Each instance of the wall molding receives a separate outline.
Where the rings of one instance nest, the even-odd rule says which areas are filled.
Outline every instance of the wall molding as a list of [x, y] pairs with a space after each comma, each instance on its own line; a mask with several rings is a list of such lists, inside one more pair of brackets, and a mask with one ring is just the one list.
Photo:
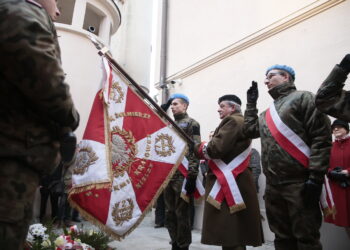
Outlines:
[[[246, 49], [271, 37], [293, 26], [302, 22], [343, 2], [347, 0], [318, 0], [310, 4], [269, 25], [264, 28], [257, 31], [247, 36], [223, 49], [171, 75], [167, 77], [167, 82], [177, 79], [183, 79], [227, 58]], [[155, 88], [159, 89], [159, 82], [155, 84]]]

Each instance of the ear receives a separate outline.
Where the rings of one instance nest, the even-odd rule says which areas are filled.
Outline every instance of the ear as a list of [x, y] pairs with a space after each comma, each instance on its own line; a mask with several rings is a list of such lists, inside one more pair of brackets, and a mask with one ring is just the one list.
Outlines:
[[231, 112], [232, 113], [236, 112], [236, 105], [232, 105], [231, 108], [232, 109]]

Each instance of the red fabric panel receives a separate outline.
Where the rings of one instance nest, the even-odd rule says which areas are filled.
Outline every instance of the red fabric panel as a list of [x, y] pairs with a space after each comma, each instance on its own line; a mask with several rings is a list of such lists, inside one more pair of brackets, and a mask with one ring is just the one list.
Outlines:
[[96, 95], [92, 106], [90, 114], [85, 131], [83, 137], [83, 139], [96, 141], [105, 144], [104, 125], [104, 119], [103, 100], [99, 97], [100, 92], [100, 90]]
[[78, 194], [75, 194], [71, 195], [71, 199], [74, 201], [88, 213], [99, 221], [103, 224], [106, 224], [106, 220], [107, 221], [111, 194], [110, 189], [93, 189], [91, 190], [82, 192]]
[[[138, 204], [142, 212], [143, 212], [154, 196], [163, 182], [169, 174], [172, 169], [173, 164], [164, 163], [160, 162], [155, 162], [148, 159], [144, 165], [142, 165], [146, 167], [143, 169], [144, 173], [137, 175], [135, 172], [140, 164], [142, 160], [136, 160], [131, 167], [131, 170], [129, 174], [132, 181], [133, 186]], [[149, 174], [145, 181], [142, 181], [142, 177], [148, 170], [149, 168], [150, 170]], [[141, 184], [140, 187], [137, 187], [137, 184]], [[149, 167], [151, 163], [153, 167]]]
[[124, 123], [123, 128], [128, 131], [132, 131], [134, 138], [138, 141], [155, 132], [166, 126], [166, 124], [146, 105], [129, 87], [127, 94], [127, 100], [124, 112], [139, 112], [143, 114], [148, 114], [152, 117], [148, 118], [144, 118], [136, 116], [128, 116], [124, 117]]

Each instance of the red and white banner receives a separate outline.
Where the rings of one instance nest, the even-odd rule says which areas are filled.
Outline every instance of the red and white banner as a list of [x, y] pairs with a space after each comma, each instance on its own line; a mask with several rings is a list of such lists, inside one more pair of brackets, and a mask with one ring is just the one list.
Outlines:
[[215, 175], [217, 179], [214, 184], [208, 196], [207, 201], [214, 206], [220, 209], [222, 201], [225, 199], [227, 203], [231, 213], [237, 212], [246, 208], [244, 201], [242, 197], [238, 186], [235, 179], [238, 175], [244, 171], [248, 166], [250, 161], [251, 145], [249, 147], [236, 157], [228, 164], [219, 159], [213, 159], [209, 160], [209, 166]]
[[[310, 153], [311, 151], [309, 146], [293, 131], [282, 121], [278, 114], [274, 104], [272, 103], [269, 108], [266, 112], [265, 116], [268, 127], [272, 135], [281, 148], [282, 148], [301, 164], [306, 168], [308, 168], [309, 164]], [[325, 215], [331, 213], [335, 210], [332, 194], [329, 185], [327, 177], [325, 175], [325, 183], [323, 184], [321, 197], [320, 198], [320, 204]]]
[[107, 60], [103, 58], [103, 67], [104, 75], [101, 88], [96, 94], [84, 135], [78, 147], [77, 159], [72, 178], [73, 186], [69, 193], [69, 199], [72, 205], [87, 218], [112, 235], [117, 239], [122, 239], [134, 229], [142, 220], [146, 212], [152, 205], [178, 167], [181, 163], [186, 152], [187, 144], [168, 123], [155, 112], [132, 87], [128, 79], [120, 72], [111, 68]]

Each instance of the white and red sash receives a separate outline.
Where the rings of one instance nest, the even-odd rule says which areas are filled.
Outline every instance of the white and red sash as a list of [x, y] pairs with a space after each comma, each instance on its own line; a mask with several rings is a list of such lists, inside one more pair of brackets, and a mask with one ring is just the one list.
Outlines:
[[[185, 178], [182, 186], [181, 197], [187, 202], [189, 202], [189, 196], [186, 191], [185, 188], [187, 181], [188, 171], [189, 163], [186, 157], [184, 157], [182, 163], [180, 164], [178, 169]], [[196, 181], [196, 189], [193, 195], [194, 195], [194, 198], [198, 199], [205, 195], [205, 190], [201, 182], [197, 176]]]
[[309, 146], [305, 144], [305, 142], [292, 130], [282, 121], [277, 112], [273, 103], [266, 112], [266, 116], [265, 116], [268, 127], [272, 135], [279, 145], [281, 147], [294, 158], [305, 167], [308, 167], [309, 164], [310, 150]]
[[207, 201], [214, 206], [219, 209], [221, 208], [221, 202], [225, 199], [227, 203], [231, 213], [237, 212], [246, 208], [244, 201], [242, 197], [238, 186], [236, 182], [235, 178], [247, 168], [249, 164], [251, 152], [251, 145], [228, 164], [224, 163], [221, 159], [210, 159], [206, 151], [206, 143], [202, 143], [202, 144], [199, 150], [200, 155], [208, 160], [208, 164], [210, 168], [213, 172], [217, 179], [214, 184], [208, 196]]
[[[281, 148], [283, 149], [301, 164], [307, 169], [309, 165], [310, 151], [311, 151], [309, 146], [292, 130], [283, 122], [278, 114], [274, 104], [272, 103], [269, 108], [266, 112], [265, 116], [266, 122], [271, 134]], [[332, 195], [331, 190], [329, 187], [327, 176], [323, 185], [322, 192], [320, 199], [320, 204], [325, 215], [334, 212], [334, 204]]]

